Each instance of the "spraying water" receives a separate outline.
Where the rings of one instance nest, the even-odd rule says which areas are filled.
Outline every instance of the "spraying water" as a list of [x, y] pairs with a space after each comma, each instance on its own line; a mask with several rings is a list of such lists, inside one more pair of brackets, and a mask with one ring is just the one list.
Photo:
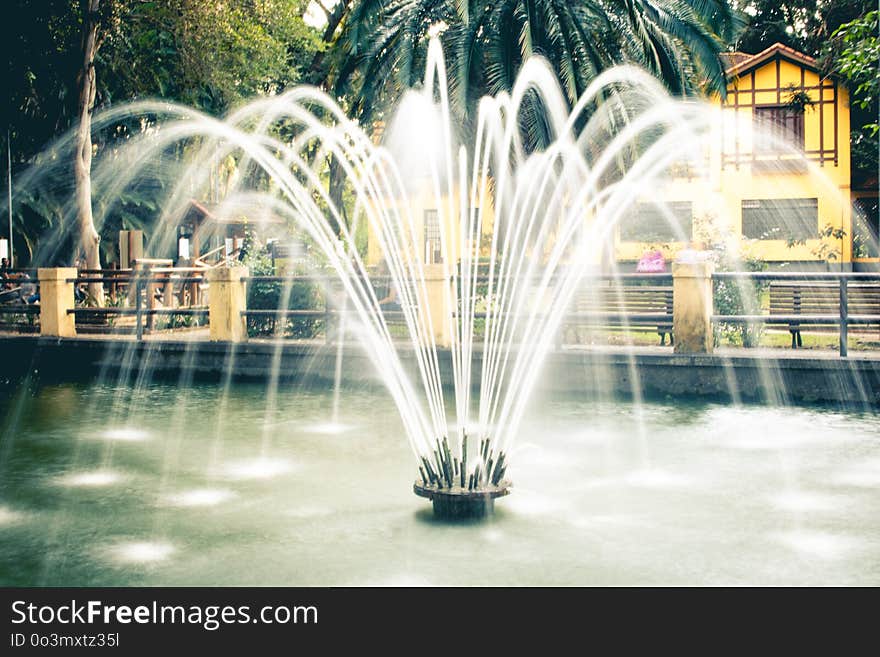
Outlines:
[[[142, 131], [101, 159], [93, 175], [100, 215], [110, 214], [124, 189], [161, 169], [164, 156], [185, 150], [187, 165], [168, 189], [151, 243], [151, 251], [168, 250], [176, 238], [176, 227], [189, 198], [208, 184], [214, 162], [234, 157], [238, 174], [229, 182], [222, 208], [258, 207], [285, 219], [312, 243], [343, 288], [346, 323], [340, 330], [335, 375], [338, 391], [344, 332], [356, 335], [388, 389], [417, 462], [423, 490], [459, 493], [504, 489], [509, 460], [527, 404], [563, 316], [586, 275], [597, 270], [620, 217], [677, 162], [703, 162], [716, 117], [708, 105], [671, 98], [657, 81], [638, 68], [618, 67], [598, 76], [570, 111], [552, 68], [539, 58], [526, 62], [511, 93], [481, 99], [470, 148], [458, 143], [451, 115], [445, 67], [439, 40], [430, 44], [424, 86], [404, 95], [384, 145], [376, 145], [360, 126], [349, 120], [332, 98], [312, 87], [297, 87], [279, 96], [255, 100], [221, 121], [175, 104], [144, 101], [113, 108], [95, 117], [96, 129], [141, 118]], [[392, 329], [355, 239], [365, 225], [398, 298], [405, 338]], [[545, 113], [550, 142], [541, 150], [528, 150], [523, 141], [522, 107], [537, 100]], [[351, 213], [338, 205], [327, 189], [323, 171], [329, 156], [341, 166], [354, 201]], [[438, 215], [437, 249], [425, 247], [425, 229], [412, 198], [424, 189]], [[449, 388], [441, 370], [446, 357], [451, 366], [452, 413], [447, 413]], [[59, 243], [49, 243], [41, 256], [50, 259]], [[403, 352], [415, 362], [414, 372], [404, 366]], [[335, 396], [333, 422], [338, 422], [338, 400]], [[67, 136], [54, 146], [64, 149]]]

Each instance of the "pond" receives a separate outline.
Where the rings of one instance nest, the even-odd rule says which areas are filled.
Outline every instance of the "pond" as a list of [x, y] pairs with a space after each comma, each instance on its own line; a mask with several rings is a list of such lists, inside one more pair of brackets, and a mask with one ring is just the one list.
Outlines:
[[496, 502], [496, 514], [486, 521], [449, 524], [434, 520], [429, 504], [411, 493], [417, 470], [392, 403], [382, 390], [343, 389], [337, 422], [329, 423], [334, 393], [326, 388], [282, 387], [270, 394], [265, 386], [147, 383], [132, 387], [99, 382], [0, 388], [0, 585], [648, 585], [779, 584], [880, 585], [880, 416], [811, 408], [619, 402], [560, 397], [534, 399], [510, 462], [511, 495]]

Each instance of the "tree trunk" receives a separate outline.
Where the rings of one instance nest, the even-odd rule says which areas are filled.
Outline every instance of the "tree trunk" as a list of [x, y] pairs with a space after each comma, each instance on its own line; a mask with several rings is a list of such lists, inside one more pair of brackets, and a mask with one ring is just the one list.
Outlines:
[[[91, 164], [92, 156], [91, 119], [96, 93], [96, 86], [94, 60], [98, 45], [97, 38], [100, 0], [82, 0], [83, 14], [82, 50], [83, 59], [79, 75], [79, 123], [76, 142], [74, 169], [76, 192], [78, 227], [87, 269], [100, 269], [100, 237], [95, 227], [92, 210], [91, 185]], [[89, 287], [89, 294], [99, 307], [104, 305], [103, 283], [91, 283]]]

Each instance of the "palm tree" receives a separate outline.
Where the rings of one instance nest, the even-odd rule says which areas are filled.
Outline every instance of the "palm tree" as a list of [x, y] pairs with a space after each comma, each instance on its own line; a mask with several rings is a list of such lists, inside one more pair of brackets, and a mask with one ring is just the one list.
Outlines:
[[407, 88], [418, 85], [423, 72], [430, 29], [441, 25], [453, 108], [461, 125], [467, 125], [476, 101], [482, 96], [510, 90], [522, 63], [532, 55], [543, 55], [554, 68], [569, 102], [573, 104], [597, 73], [623, 61], [639, 64], [661, 79], [674, 94], [689, 94], [698, 90], [725, 93], [725, 73], [718, 54], [739, 28], [742, 22], [726, 0], [357, 0], [348, 2], [332, 55], [336, 58], [335, 91], [348, 97], [355, 115], [363, 121], [374, 118]]

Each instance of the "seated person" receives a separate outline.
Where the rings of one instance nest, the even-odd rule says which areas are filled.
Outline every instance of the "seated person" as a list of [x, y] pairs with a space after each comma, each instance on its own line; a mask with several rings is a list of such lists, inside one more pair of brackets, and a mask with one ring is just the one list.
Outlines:
[[1, 289], [9, 290], [13, 288], [13, 284], [10, 282], [12, 278], [10, 274], [10, 269], [9, 262], [7, 258], [2, 258], [2, 262], [0, 262], [0, 278], [4, 282], [0, 288]]
[[382, 310], [397, 311], [401, 310], [401, 307], [398, 296], [397, 287], [393, 281], [389, 281], [388, 291], [385, 297], [384, 297], [378, 301], [379, 306]]
[[39, 302], [40, 298], [40, 295], [36, 285], [32, 282], [30, 282], [30, 277], [27, 273], [23, 273], [20, 278], [21, 283], [20, 296], [23, 301], [27, 304], [33, 304]]
[[387, 283], [386, 294], [378, 300], [378, 304], [381, 310], [394, 311], [399, 311], [401, 308], [397, 287], [386, 262], [383, 259], [379, 264], [376, 272], [378, 276], [384, 278]]

